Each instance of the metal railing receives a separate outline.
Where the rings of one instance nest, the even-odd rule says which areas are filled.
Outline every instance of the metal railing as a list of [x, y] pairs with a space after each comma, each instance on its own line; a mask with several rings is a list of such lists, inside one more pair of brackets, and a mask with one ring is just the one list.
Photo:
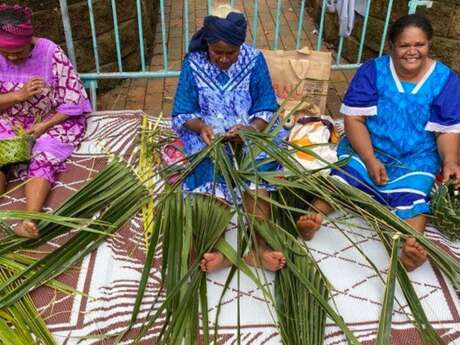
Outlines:
[[[137, 23], [139, 46], [140, 70], [132, 72], [124, 71], [116, 0], [111, 1], [116, 60], [117, 70], [112, 72], [101, 72], [96, 26], [96, 20], [93, 9], [93, 0], [87, 0], [88, 6], [94, 58], [95, 64], [93, 72], [79, 74], [90, 90], [91, 100], [96, 108], [96, 92], [98, 80], [108, 79], [143, 78], [159, 78], [178, 77], [181, 71], [170, 69], [168, 53], [168, 47], [165, 6], [165, 0], [159, 0], [159, 17], [161, 32], [162, 69], [154, 71], [149, 71], [145, 59], [145, 43], [142, 18], [142, 0], [136, 0]], [[362, 21], [362, 30], [360, 36], [358, 53], [354, 62], [342, 62], [346, 37], [338, 37], [337, 49], [332, 69], [351, 69], [359, 67], [362, 61], [372, 0], [367, 0], [365, 11]], [[77, 69], [75, 50], [72, 33], [67, 0], [59, 0], [68, 54]], [[278, 49], [281, 35], [281, 17], [283, 9], [283, 0], [276, 0], [276, 12], [274, 17], [275, 23], [273, 49]], [[189, 12], [189, 0], [182, 0], [183, 10], [183, 37], [184, 51], [186, 51], [190, 37]], [[301, 48], [301, 39], [304, 28], [304, 23], [306, 0], [300, 0], [299, 11], [295, 42], [296, 48]], [[316, 43], [316, 50], [322, 49], [325, 26], [326, 10], [330, 0], [323, 0]], [[253, 0], [252, 9], [252, 18], [251, 28], [254, 46], [256, 44], [259, 26], [259, 20], [260, 0]], [[384, 24], [379, 51], [379, 56], [383, 55], [388, 26], [390, 22], [393, 5], [393, 0], [388, 0]], [[414, 13], [418, 6], [431, 6], [431, 1], [419, 0], [408, 0], [409, 13]], [[200, 0], [207, 1], [208, 14], [213, 7], [213, 0]], [[229, 0], [230, 5], [234, 5], [235, 0]], [[178, 2], [181, 0], [169, 0]]]

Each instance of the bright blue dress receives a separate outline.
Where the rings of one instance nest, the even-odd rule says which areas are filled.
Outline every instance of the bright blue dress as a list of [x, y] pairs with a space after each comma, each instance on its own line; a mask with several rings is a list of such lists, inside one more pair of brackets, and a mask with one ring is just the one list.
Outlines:
[[[193, 119], [199, 118], [212, 128], [214, 134], [225, 133], [237, 124], [249, 125], [254, 119], [259, 118], [269, 123], [276, 114], [278, 107], [268, 68], [262, 53], [249, 45], [243, 44], [237, 61], [227, 71], [222, 71], [208, 60], [207, 52], [197, 52], [189, 53], [184, 60], [174, 102], [172, 114], [172, 127], [184, 143], [185, 152], [189, 155], [201, 151], [206, 145], [200, 135], [186, 128], [184, 124]], [[210, 159], [206, 159], [187, 177], [183, 186], [184, 190], [212, 194], [231, 202], [229, 191], [221, 176], [215, 176], [214, 168]], [[279, 167], [275, 164], [271, 164], [263, 170], [273, 170]]]
[[343, 181], [367, 192], [380, 202], [393, 208], [396, 214], [404, 219], [430, 212], [429, 199], [435, 176], [440, 170], [440, 158], [437, 151], [436, 132], [449, 132], [460, 133], [460, 81], [457, 75], [441, 62], [436, 61], [418, 84], [400, 81], [395, 71], [392, 60], [388, 55], [367, 62], [359, 68], [348, 89], [340, 111], [347, 116], [367, 116], [366, 123], [374, 149], [376, 158], [384, 164], [390, 181], [385, 185], [376, 185], [370, 177], [364, 164], [360, 158], [353, 150], [347, 138], [341, 141], [338, 148], [338, 155], [342, 158], [351, 157], [349, 164], [341, 171], [333, 171], [332, 174]]

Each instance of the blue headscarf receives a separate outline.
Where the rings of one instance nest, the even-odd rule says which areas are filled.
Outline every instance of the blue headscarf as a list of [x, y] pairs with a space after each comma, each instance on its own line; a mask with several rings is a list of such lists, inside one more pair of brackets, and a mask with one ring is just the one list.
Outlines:
[[189, 52], [202, 51], [207, 51], [208, 45], [222, 41], [235, 46], [240, 46], [244, 43], [246, 36], [247, 23], [243, 14], [235, 12], [230, 12], [225, 19], [215, 16], [209, 16], [205, 17], [203, 27], [193, 35], [189, 47]]

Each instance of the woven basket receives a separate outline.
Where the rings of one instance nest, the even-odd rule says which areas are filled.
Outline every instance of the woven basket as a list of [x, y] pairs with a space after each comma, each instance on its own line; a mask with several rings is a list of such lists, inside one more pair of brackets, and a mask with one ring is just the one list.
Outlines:
[[16, 137], [0, 140], [0, 166], [16, 163], [23, 162], [30, 160], [31, 154], [31, 150], [33, 142], [33, 138], [28, 135], [21, 135]]
[[460, 240], [460, 191], [451, 183], [444, 183], [436, 187], [432, 197], [431, 207], [432, 211], [432, 223], [445, 235], [451, 240], [455, 241]]

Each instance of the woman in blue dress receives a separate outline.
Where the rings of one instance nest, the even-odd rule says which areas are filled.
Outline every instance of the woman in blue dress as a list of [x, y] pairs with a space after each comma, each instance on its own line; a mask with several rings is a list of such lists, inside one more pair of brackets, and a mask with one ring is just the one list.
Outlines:
[[[400, 17], [390, 28], [389, 39], [391, 54], [369, 61], [359, 68], [349, 87], [340, 110], [345, 116], [345, 128], [346, 136], [338, 146], [338, 155], [342, 158], [350, 157], [350, 161], [343, 171], [333, 171], [332, 175], [340, 180], [368, 193], [381, 203], [387, 205], [418, 232], [424, 233], [427, 215], [430, 211], [429, 200], [435, 177], [442, 167], [444, 180], [451, 178], [460, 179], [459, 155], [460, 111], [460, 82], [458, 76], [444, 64], [429, 57], [429, 46], [433, 31], [430, 23], [426, 18], [416, 15]], [[324, 216], [332, 212], [331, 206], [321, 200], [315, 200], [313, 207], [319, 213], [306, 215], [299, 219], [297, 225], [306, 240], [311, 239], [320, 227]], [[428, 256], [425, 250], [414, 238], [408, 238], [404, 244], [400, 260], [409, 271], [423, 264]]]
[[[205, 17], [203, 27], [193, 36], [189, 47], [189, 51], [184, 60], [174, 102], [171, 125], [183, 142], [185, 151], [189, 155], [198, 152], [211, 142], [215, 134], [223, 134], [227, 140], [239, 142], [238, 130], [244, 127], [259, 131], [263, 131], [276, 113], [278, 108], [267, 65], [261, 52], [245, 43], [247, 23], [243, 15], [226, 6], [220, 6], [217, 10], [218, 14]], [[215, 178], [214, 167], [210, 159], [205, 159], [186, 179], [183, 186], [184, 191], [211, 194], [230, 203], [232, 200], [229, 189], [221, 177]], [[270, 249], [267, 244], [259, 239], [259, 255], [256, 261], [253, 251], [245, 258], [248, 263], [255, 265], [258, 261], [265, 269], [276, 271], [284, 266], [285, 259], [282, 253]], [[218, 251], [204, 254], [200, 268], [208, 273], [229, 266], [230, 262]], [[242, 197], [245, 210], [259, 217], [268, 218], [270, 214], [270, 206], [263, 200], [257, 197], [257, 206], [251, 196], [245, 193]], [[270, 186], [258, 186], [257, 193], [268, 198]]]

